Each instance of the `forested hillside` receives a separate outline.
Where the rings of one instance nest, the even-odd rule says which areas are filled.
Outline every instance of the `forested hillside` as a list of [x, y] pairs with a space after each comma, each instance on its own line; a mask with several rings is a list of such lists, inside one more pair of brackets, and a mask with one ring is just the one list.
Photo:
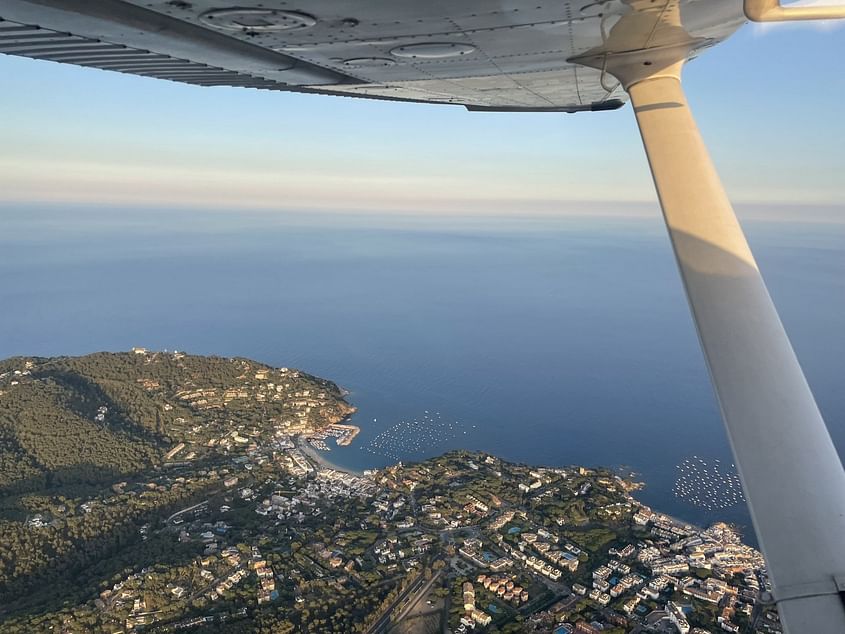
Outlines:
[[158, 523], [174, 511], [225, 489], [226, 474], [259, 446], [272, 447], [284, 438], [321, 429], [340, 421], [354, 411], [335, 384], [292, 369], [274, 368], [254, 361], [137, 350], [129, 353], [98, 353], [80, 357], [34, 358], [18, 357], [0, 361], [0, 623], [6, 614], [90, 595], [99, 581], [129, 565], [179, 560], [181, 550], [176, 540], [147, 539], [144, 526]]
[[[317, 428], [344, 418], [351, 410], [334, 384], [293, 370], [280, 370], [248, 360], [193, 356], [176, 353], [98, 353], [82, 357], [16, 358], [0, 361], [0, 496], [75, 484], [98, 484], [160, 465], [169, 449], [178, 442], [193, 445], [183, 455], [208, 453], [209, 443], [237, 429], [250, 428], [253, 432], [280, 423], [294, 429]], [[224, 439], [223, 448], [231, 449]]]

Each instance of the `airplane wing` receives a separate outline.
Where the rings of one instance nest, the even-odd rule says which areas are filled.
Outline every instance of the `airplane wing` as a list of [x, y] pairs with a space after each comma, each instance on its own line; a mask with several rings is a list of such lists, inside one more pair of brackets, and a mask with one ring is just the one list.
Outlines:
[[[0, 5], [0, 52], [205, 86], [233, 86], [404, 101], [462, 105], [473, 110], [518, 111], [559, 111], [606, 110], [621, 107], [627, 96], [618, 81], [599, 70], [571, 61], [602, 45], [621, 14], [633, 11], [630, 0], [534, 2], [523, 0], [392, 0], [308, 0], [298, 4], [282, 2], [242, 2], [233, 7], [210, 0], [5, 0]], [[693, 35], [695, 52], [727, 37], [745, 21], [736, 0], [684, 1], [685, 27], [648, 44], [663, 47]], [[663, 17], [662, 0], [644, 18], [656, 26]]]

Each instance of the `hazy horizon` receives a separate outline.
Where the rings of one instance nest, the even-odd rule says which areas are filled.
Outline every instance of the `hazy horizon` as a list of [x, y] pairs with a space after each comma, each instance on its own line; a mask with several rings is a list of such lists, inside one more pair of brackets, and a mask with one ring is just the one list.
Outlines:
[[[574, 206], [610, 200], [618, 207], [656, 205], [656, 197], [630, 104], [616, 111], [574, 114], [472, 113], [460, 108], [231, 88], [208, 88], [3, 55], [0, 60], [4, 84], [4, 125], [0, 127], [0, 201], [210, 208], [308, 209], [438, 213], [570, 213]], [[827, 205], [841, 210], [845, 202], [841, 149], [845, 143], [838, 96], [845, 92], [844, 77], [806, 59], [837, 60], [845, 54], [841, 32], [828, 25], [747, 27], [689, 64], [684, 76], [690, 104], [732, 200], [740, 206], [758, 203], [761, 217], [781, 205]], [[819, 95], [809, 107], [807, 96]]]

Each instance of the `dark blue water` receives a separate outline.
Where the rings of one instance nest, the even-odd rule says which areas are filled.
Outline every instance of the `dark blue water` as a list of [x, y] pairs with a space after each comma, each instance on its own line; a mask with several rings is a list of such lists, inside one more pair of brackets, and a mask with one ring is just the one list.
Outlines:
[[[658, 219], [567, 218], [563, 219], [443, 218], [129, 210], [6, 208], [1, 210], [0, 355], [73, 355], [135, 346], [254, 358], [271, 364], [293, 366], [332, 379], [350, 390], [363, 431], [354, 445], [331, 452], [333, 462], [358, 469], [382, 466], [392, 460], [365, 449], [377, 435], [399, 423], [437, 412], [452, 430], [407, 443], [406, 460], [460, 447], [485, 450], [509, 459], [538, 464], [626, 465], [642, 474], [648, 486], [639, 497], [657, 508], [699, 523], [720, 519], [747, 524], [744, 507], [707, 512], [672, 496], [676, 465], [691, 454], [730, 463], [730, 456], [667, 240]], [[840, 450], [845, 446], [845, 309], [845, 229], [842, 225], [748, 224], [748, 231], [773, 294]]]

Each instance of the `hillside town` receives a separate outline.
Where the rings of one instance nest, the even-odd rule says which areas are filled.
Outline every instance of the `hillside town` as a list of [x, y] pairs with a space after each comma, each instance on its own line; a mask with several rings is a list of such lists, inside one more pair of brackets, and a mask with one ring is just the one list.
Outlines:
[[[752, 632], [779, 633], [776, 610], [762, 599], [768, 589], [763, 558], [729, 526], [719, 523], [704, 530], [680, 523], [637, 502], [628, 491], [631, 485], [608, 471], [580, 468], [544, 469], [506, 463], [490, 455], [454, 453], [413, 465], [398, 465], [362, 476], [327, 468], [297, 448], [297, 438], [252, 449], [215, 470], [188, 476], [163, 475], [143, 483], [122, 482], [111, 496], [87, 502], [87, 512], [131, 496], [202, 486], [215, 491], [208, 498], [139, 528], [142, 539], [170, 540], [196, 554], [177, 566], [151, 566], [136, 571], [100, 590], [97, 597], [83, 608], [109, 632], [180, 631], [252, 618], [269, 608], [295, 625], [335, 588], [372, 609], [346, 621], [350, 631], [387, 631], [386, 627], [371, 629], [379, 618], [393, 626], [423, 620], [449, 632], [549, 632], [575, 634], [606, 632]], [[403, 595], [415, 579], [435, 580]], [[52, 518], [42, 516], [30, 529], [41, 530]]]
[[[168, 442], [150, 468], [128, 470], [98, 487], [74, 485], [61, 494], [48, 490], [19, 500], [27, 509], [1, 525], [7, 545], [0, 553], [0, 570], [10, 574], [0, 612], [4, 631], [13, 632], [310, 632], [423, 633], [514, 632], [567, 634], [718, 633], [778, 634], [781, 630], [761, 553], [745, 544], [735, 527], [720, 523], [704, 528], [689, 525], [642, 504], [634, 497], [638, 486], [609, 469], [578, 467], [547, 468], [511, 463], [485, 453], [458, 451], [417, 462], [353, 474], [330, 465], [314, 441], [349, 443], [359, 430], [343, 420], [352, 411], [333, 385], [288, 369], [263, 368], [242, 360], [214, 361], [221, 379], [187, 387], [184, 377], [200, 370], [197, 359], [170, 353], [164, 361], [167, 372], [135, 378], [132, 389], [156, 402], [160, 415], [150, 419], [151, 430], [166, 425]], [[84, 560], [72, 582], [15, 596], [9, 590], [26, 578], [16, 572], [33, 563], [60, 571], [90, 550], [98, 560]], [[3, 398], [38, 389], [53, 377], [45, 363], [31, 360], [6, 373]], [[88, 397], [84, 413], [93, 424], [117, 426], [131, 402]], [[148, 368], [152, 354], [139, 349], [130, 354], [132, 367]], [[243, 422], [226, 426], [231, 416]], [[127, 363], [126, 356], [106, 361]], [[276, 409], [257, 409], [270, 402]]]

